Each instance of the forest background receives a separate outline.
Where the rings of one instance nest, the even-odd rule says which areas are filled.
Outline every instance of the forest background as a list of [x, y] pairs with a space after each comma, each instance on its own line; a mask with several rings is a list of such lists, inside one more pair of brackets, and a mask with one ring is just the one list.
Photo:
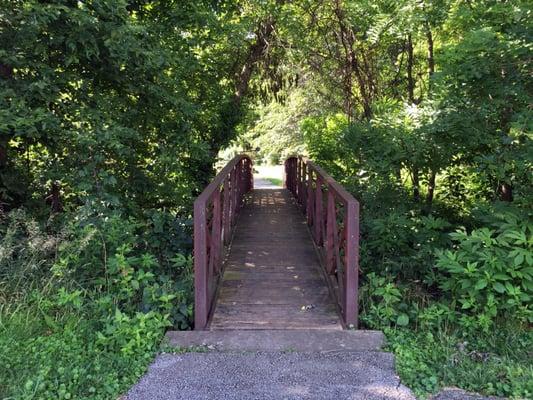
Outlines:
[[385, 330], [402, 379], [422, 398], [449, 384], [486, 394], [523, 398], [533, 397], [532, 343], [533, 245], [531, 5], [528, 1], [464, 0], [247, 0], [106, 0], [0, 0], [0, 398], [13, 399], [114, 399], [138, 379], [157, 351], [165, 328], [191, 329], [193, 320], [191, 225], [192, 202], [210, 180], [220, 162], [239, 151], [252, 151], [257, 163], [281, 163], [289, 154], [306, 154], [329, 172], [361, 201], [361, 318], [363, 327]]

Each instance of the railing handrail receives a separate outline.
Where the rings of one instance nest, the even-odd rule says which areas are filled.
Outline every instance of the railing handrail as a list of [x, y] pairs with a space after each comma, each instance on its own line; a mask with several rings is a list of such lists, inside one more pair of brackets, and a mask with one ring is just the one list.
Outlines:
[[[359, 261], [359, 201], [320, 167], [306, 157], [300, 156], [291, 156], [285, 162], [285, 187], [292, 192], [307, 218], [307, 222], [311, 230], [312, 236], [321, 257], [330, 288], [336, 300], [345, 327], [357, 327], [358, 319], [358, 283]], [[344, 206], [344, 213], [338, 214], [336, 202]], [[337, 219], [340, 215], [342, 229], [339, 233], [339, 226]]]
[[251, 163], [251, 158], [245, 154], [237, 155], [225, 165], [225, 166], [213, 179], [208, 186], [206, 186], [199, 196], [195, 199], [194, 204], [195, 206], [207, 203], [212, 197], [217, 189], [222, 185], [224, 180], [233, 168], [243, 159], [248, 159]]
[[236, 222], [236, 217], [243, 203], [244, 195], [253, 188], [252, 158], [244, 154], [236, 156], [217, 174], [213, 180], [194, 201], [194, 279], [195, 301], [195, 330], [201, 330], [206, 328], [212, 311], [218, 285], [222, 276], [224, 247], [230, 243], [233, 227]]
[[321, 176], [323, 182], [327, 184], [332, 189], [334, 193], [338, 198], [346, 203], [358, 203], [358, 202], [351, 193], [350, 193], [332, 177], [325, 171], [319, 166], [309, 159], [305, 157], [298, 157], [303, 161]]

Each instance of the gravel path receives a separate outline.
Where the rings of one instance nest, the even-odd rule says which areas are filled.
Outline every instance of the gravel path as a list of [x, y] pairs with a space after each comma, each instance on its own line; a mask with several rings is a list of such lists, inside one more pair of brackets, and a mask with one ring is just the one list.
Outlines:
[[223, 399], [234, 400], [249, 399], [295, 399], [410, 400], [416, 399], [411, 391], [401, 384], [393, 369], [393, 355], [381, 352], [331, 353], [187, 353], [179, 355], [164, 354], [157, 357], [146, 375], [127, 393], [126, 400]]

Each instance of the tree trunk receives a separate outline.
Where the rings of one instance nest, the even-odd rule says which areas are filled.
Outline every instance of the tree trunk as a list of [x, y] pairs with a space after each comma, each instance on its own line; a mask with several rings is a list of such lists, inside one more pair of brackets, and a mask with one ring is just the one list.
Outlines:
[[49, 196], [47, 196], [46, 201], [50, 205], [52, 214], [53, 213], [58, 213], [63, 211], [62, 200], [61, 202], [60, 191], [60, 186], [59, 182], [55, 181], [51, 182], [51, 187]]
[[420, 200], [420, 186], [419, 171], [418, 167], [414, 167], [412, 171], [412, 175], [413, 193], [413, 197], [415, 202], [419, 202]]
[[428, 75], [428, 92], [431, 92], [432, 88], [432, 82], [433, 76], [435, 72], [434, 47], [434, 43], [431, 28], [428, 22], [426, 20], [425, 25], [426, 32], [427, 48], [427, 53]]
[[410, 104], [416, 104], [414, 93], [415, 87], [415, 81], [413, 75], [414, 60], [414, 56], [412, 38], [411, 34], [409, 34], [407, 40], [407, 45], [406, 47], [408, 56], [407, 63], [407, 69], [408, 99]]
[[511, 185], [507, 183], [501, 183], [498, 188], [499, 197], [501, 201], [512, 202], [513, 200], [513, 193]]
[[428, 22], [426, 20], [425, 26], [426, 26], [427, 50], [427, 54], [428, 70], [430, 81], [431, 83], [431, 79], [435, 71], [434, 50], [434, 44], [431, 29]]
[[255, 31], [256, 39], [255, 43], [250, 46], [248, 51], [248, 55], [244, 64], [240, 72], [237, 74], [235, 86], [236, 88], [233, 100], [235, 106], [239, 107], [243, 97], [246, 95], [253, 72], [257, 64], [263, 57], [266, 53], [268, 49], [270, 39], [274, 31], [275, 21], [273, 17], [270, 17], [261, 23], [259, 28]]
[[13, 67], [10, 66], [2, 63], [0, 63], [0, 78], [7, 79], [8, 79], [12, 78], [13, 74]]
[[436, 170], [432, 169], [430, 173], [428, 184], [428, 191], [426, 199], [426, 204], [431, 207], [434, 197], [434, 195], [436, 183], [436, 174], [437, 176]]
[[[365, 80], [358, 57], [356, 50], [354, 47], [356, 40], [355, 34], [352, 28], [346, 22], [346, 16], [340, 0], [335, 0], [335, 7], [334, 12], [337, 18], [339, 26], [339, 37], [345, 53], [344, 61], [345, 85], [345, 111], [349, 106], [351, 114], [353, 113], [352, 100], [352, 87], [351, 76], [354, 72], [361, 96], [361, 100], [363, 108], [363, 112], [365, 119], [369, 121], [372, 117], [371, 100], [371, 84]], [[370, 78], [371, 74], [369, 72], [366, 76]], [[347, 92], [348, 87], [349, 82], [349, 93]], [[351, 115], [348, 116], [351, 120]]]

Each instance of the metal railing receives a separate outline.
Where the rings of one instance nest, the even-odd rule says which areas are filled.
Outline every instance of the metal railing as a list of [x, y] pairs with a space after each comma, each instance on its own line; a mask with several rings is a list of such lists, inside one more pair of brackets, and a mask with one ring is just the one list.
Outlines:
[[321, 261], [323, 265], [345, 326], [351, 328], [357, 328], [358, 318], [358, 285], [359, 263], [359, 202], [328, 174], [311, 161], [303, 157], [289, 157], [285, 163], [285, 187], [292, 192], [305, 215], [315, 243], [321, 256]]
[[195, 294], [195, 330], [202, 330], [206, 328], [212, 310], [218, 284], [222, 275], [221, 269], [224, 253], [224, 249], [230, 242], [237, 215], [242, 207], [244, 200], [244, 195], [253, 188], [252, 160], [246, 155], [239, 155], [229, 162], [218, 174], [194, 202], [194, 272]]

